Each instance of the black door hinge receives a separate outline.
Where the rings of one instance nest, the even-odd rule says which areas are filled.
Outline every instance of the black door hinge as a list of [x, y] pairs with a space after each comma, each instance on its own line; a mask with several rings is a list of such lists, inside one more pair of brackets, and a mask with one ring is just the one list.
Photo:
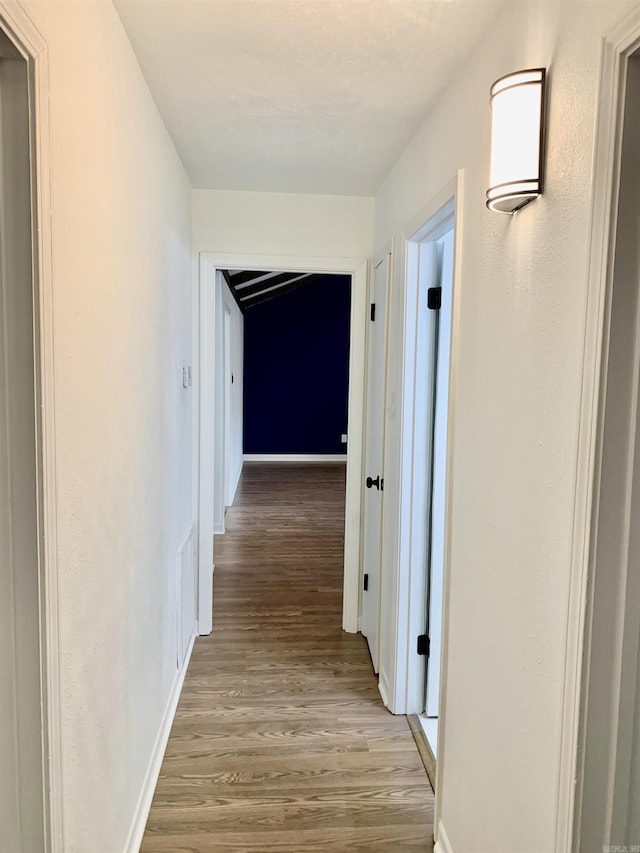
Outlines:
[[439, 287], [432, 287], [428, 288], [427, 297], [428, 295], [427, 303], [428, 309], [433, 310], [437, 310], [441, 308], [442, 296], [442, 287], [438, 286]]
[[364, 575], [363, 587], [364, 591], [367, 591], [368, 589], [368, 575], [366, 572]]
[[420, 655], [429, 657], [430, 653], [430, 639], [428, 635], [424, 634], [425, 635], [419, 635], [417, 639], [417, 654]]
[[375, 321], [375, 313], [376, 305], [375, 303], [371, 303], [370, 310], [370, 319], [372, 322]]

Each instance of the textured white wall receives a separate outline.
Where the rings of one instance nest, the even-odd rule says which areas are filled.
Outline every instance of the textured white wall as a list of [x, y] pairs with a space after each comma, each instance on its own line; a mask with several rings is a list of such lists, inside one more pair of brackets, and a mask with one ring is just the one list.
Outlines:
[[[559, 2], [507, 3], [490, 34], [462, 67], [376, 196], [376, 246], [381, 250], [463, 167], [465, 171], [464, 228], [461, 292], [461, 328], [454, 450], [449, 666], [447, 683], [442, 818], [454, 853], [538, 853], [554, 849], [558, 762], [578, 413], [584, 331], [591, 170], [601, 37], [631, 4], [612, 2]], [[483, 204], [489, 168], [489, 86], [499, 75], [539, 64], [550, 68], [546, 195], [513, 218], [489, 213]], [[399, 393], [399, 361], [393, 358], [390, 390]], [[400, 310], [403, 293], [395, 281], [393, 310]], [[389, 423], [388, 441], [398, 441], [393, 424]], [[392, 340], [392, 354], [400, 353], [401, 339]]]
[[372, 198], [344, 196], [323, 196], [202, 190], [195, 190], [193, 196], [193, 245], [195, 251], [280, 255], [308, 257], [363, 258], [370, 257], [373, 247], [373, 224], [374, 206]]
[[191, 188], [153, 102], [115, 10], [110, 3], [25, 2], [25, 7], [49, 45], [53, 223], [53, 265], [57, 449], [61, 620], [60, 624], [66, 853], [122, 850], [175, 673], [175, 572], [177, 548], [191, 521], [191, 392], [181, 388], [181, 365], [191, 363]]

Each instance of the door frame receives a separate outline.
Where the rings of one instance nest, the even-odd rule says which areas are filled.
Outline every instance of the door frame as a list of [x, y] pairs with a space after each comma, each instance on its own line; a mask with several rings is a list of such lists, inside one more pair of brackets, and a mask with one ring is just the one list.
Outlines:
[[422, 700], [422, 676], [412, 664], [417, 636], [424, 631], [424, 600], [417, 601], [418, 587], [424, 591], [424, 566], [418, 563], [424, 552], [418, 545], [412, 510], [414, 495], [414, 432], [416, 338], [409, 321], [415, 318], [417, 291], [412, 295], [407, 290], [408, 244], [444, 210], [447, 218], [453, 205], [453, 222], [455, 231], [446, 467], [444, 574], [438, 744], [438, 770], [435, 792], [434, 831], [437, 837], [442, 796], [445, 762], [444, 737], [445, 733], [449, 620], [451, 546], [451, 513], [453, 489], [455, 410], [460, 342], [460, 312], [462, 297], [463, 216], [464, 202], [464, 170], [461, 169], [419, 214], [411, 220], [394, 241], [394, 266], [392, 276], [394, 296], [391, 307], [389, 359], [394, 347], [394, 337], [400, 336], [401, 351], [394, 356], [399, 364], [388, 366], [392, 384], [388, 390], [387, 416], [389, 423], [398, 420], [392, 439], [386, 443], [385, 471], [399, 471], [394, 489], [386, 489], [391, 477], [385, 479], [385, 517], [383, 521], [383, 558], [389, 567], [383, 601], [386, 606], [382, 621], [386, 631], [385, 642], [388, 646], [389, 671], [383, 672], [381, 658], [380, 691], [386, 706], [395, 714], [416, 713]]
[[36, 457], [38, 537], [38, 567], [40, 594], [41, 691], [43, 738], [43, 786], [45, 849], [48, 853], [63, 853], [65, 847], [63, 817], [62, 784], [61, 694], [59, 662], [59, 620], [55, 422], [54, 344], [51, 233], [51, 174], [49, 136], [49, 89], [47, 44], [23, 8], [17, 3], [0, 0], [0, 25], [25, 59], [28, 67], [31, 122], [30, 129], [34, 178], [32, 187], [35, 374], [34, 381], [36, 400]]
[[586, 695], [591, 659], [590, 641], [593, 617], [593, 590], [596, 572], [596, 541], [608, 355], [621, 159], [626, 74], [629, 58], [640, 46], [640, 9], [634, 8], [604, 37], [599, 80], [593, 177], [586, 309], [573, 514], [569, 594], [564, 658], [563, 699], [560, 739], [560, 755], [557, 773], [557, 803], [555, 837], [555, 853], [579, 849], [578, 826], [583, 787], [586, 713]]
[[353, 633], [358, 632], [360, 582], [361, 578], [364, 400], [367, 283], [368, 261], [363, 259], [281, 256], [208, 252], [201, 252], [199, 262], [199, 376], [196, 384], [199, 426], [199, 435], [196, 449], [198, 478], [198, 629], [200, 635], [210, 634], [212, 627], [213, 580], [214, 567], [213, 546], [213, 499], [215, 484], [212, 437], [216, 429], [214, 373], [211, 369], [216, 349], [215, 332], [215, 291], [218, 271], [227, 269], [293, 271], [350, 275], [352, 280], [351, 302], [348, 425], [343, 592], [343, 630]]
[[401, 363], [401, 375], [389, 365], [388, 372], [397, 376], [398, 391], [389, 393], [387, 420], [399, 420], [395, 439], [385, 443], [385, 471], [399, 471], [397, 488], [389, 489], [390, 477], [385, 479], [385, 517], [383, 521], [383, 558], [392, 569], [387, 571], [388, 584], [383, 601], [388, 605], [382, 619], [387, 627], [386, 642], [389, 646], [389, 670], [381, 675], [381, 692], [388, 708], [395, 714], [418, 713], [422, 690], [417, 688], [415, 666], [411, 664], [417, 636], [424, 632], [423, 603], [419, 607], [416, 597], [424, 586], [424, 565], [419, 565], [424, 549], [419, 547], [418, 525], [413, 523], [414, 480], [415, 396], [415, 379], [416, 337], [410, 321], [415, 319], [417, 294], [407, 288], [408, 245], [444, 209], [446, 219], [453, 204], [455, 236], [448, 430], [447, 436], [445, 570], [442, 657], [441, 708], [446, 688], [446, 669], [449, 544], [449, 534], [455, 417], [454, 410], [459, 342], [459, 324], [461, 289], [462, 221], [464, 174], [462, 170], [403, 230], [395, 240], [393, 280], [395, 296], [391, 309], [397, 319], [390, 318], [390, 357], [394, 344], [391, 335], [400, 336], [402, 350], [396, 357]]
[[[419, 476], [416, 464], [418, 431], [422, 429], [429, 430], [434, 429], [432, 408], [428, 404], [423, 412], [418, 391], [417, 353], [419, 345], [417, 322], [407, 332], [407, 349], [411, 354], [411, 371], [407, 370], [405, 406], [405, 440], [410, 448], [410, 475], [405, 482], [407, 499], [411, 508], [405, 520], [406, 525], [409, 583], [406, 605], [408, 609], [409, 641], [406, 651], [407, 655], [406, 703], [407, 713], [420, 714], [424, 711], [425, 668], [424, 660], [415, 653], [415, 644], [410, 639], [425, 632], [425, 606], [428, 588], [427, 544], [430, 533], [426, 527], [431, 500], [429, 480]], [[410, 268], [409, 253], [412, 248], [437, 240], [456, 227], [456, 201], [454, 186], [448, 188], [454, 193], [427, 221], [406, 239], [407, 266], [406, 271], [406, 320], [419, 315], [420, 285], [416, 269], [414, 274]], [[447, 451], [446, 460], [447, 474], [446, 497], [450, 490], [448, 473], [450, 465]], [[449, 418], [447, 417], [447, 438], [450, 439]], [[450, 393], [446, 404], [449, 411]], [[426, 470], [427, 475], [432, 475], [432, 471]]]

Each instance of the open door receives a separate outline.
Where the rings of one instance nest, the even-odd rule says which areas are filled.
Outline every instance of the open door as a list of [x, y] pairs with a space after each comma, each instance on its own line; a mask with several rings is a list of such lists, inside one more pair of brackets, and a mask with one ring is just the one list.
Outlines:
[[433, 263], [429, 265], [435, 277], [428, 287], [434, 297], [426, 300], [431, 317], [431, 338], [433, 350], [427, 370], [431, 373], [430, 379], [432, 411], [430, 430], [429, 490], [427, 532], [427, 615], [426, 634], [428, 641], [426, 652], [425, 699], [425, 716], [437, 719], [439, 707], [444, 575], [446, 470], [447, 448], [449, 377], [454, 247], [454, 232], [452, 228], [436, 242], [425, 244], [423, 248], [433, 255]]
[[365, 437], [365, 476], [363, 562], [362, 633], [367, 639], [375, 673], [379, 671], [379, 641], [382, 510], [384, 480], [383, 469], [385, 410], [387, 303], [391, 255], [387, 254], [375, 266], [372, 273], [370, 292], [370, 315], [369, 320], [367, 382], [367, 411]]

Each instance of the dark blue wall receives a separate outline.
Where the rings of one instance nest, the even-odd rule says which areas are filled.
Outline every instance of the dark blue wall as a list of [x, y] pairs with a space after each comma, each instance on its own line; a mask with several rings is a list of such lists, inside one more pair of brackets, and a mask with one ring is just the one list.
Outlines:
[[323, 454], [346, 453], [346, 446], [341, 443], [341, 433], [347, 432], [350, 310], [351, 277], [334, 275], [317, 278], [293, 291], [246, 309], [244, 339], [244, 453], [306, 453]]

